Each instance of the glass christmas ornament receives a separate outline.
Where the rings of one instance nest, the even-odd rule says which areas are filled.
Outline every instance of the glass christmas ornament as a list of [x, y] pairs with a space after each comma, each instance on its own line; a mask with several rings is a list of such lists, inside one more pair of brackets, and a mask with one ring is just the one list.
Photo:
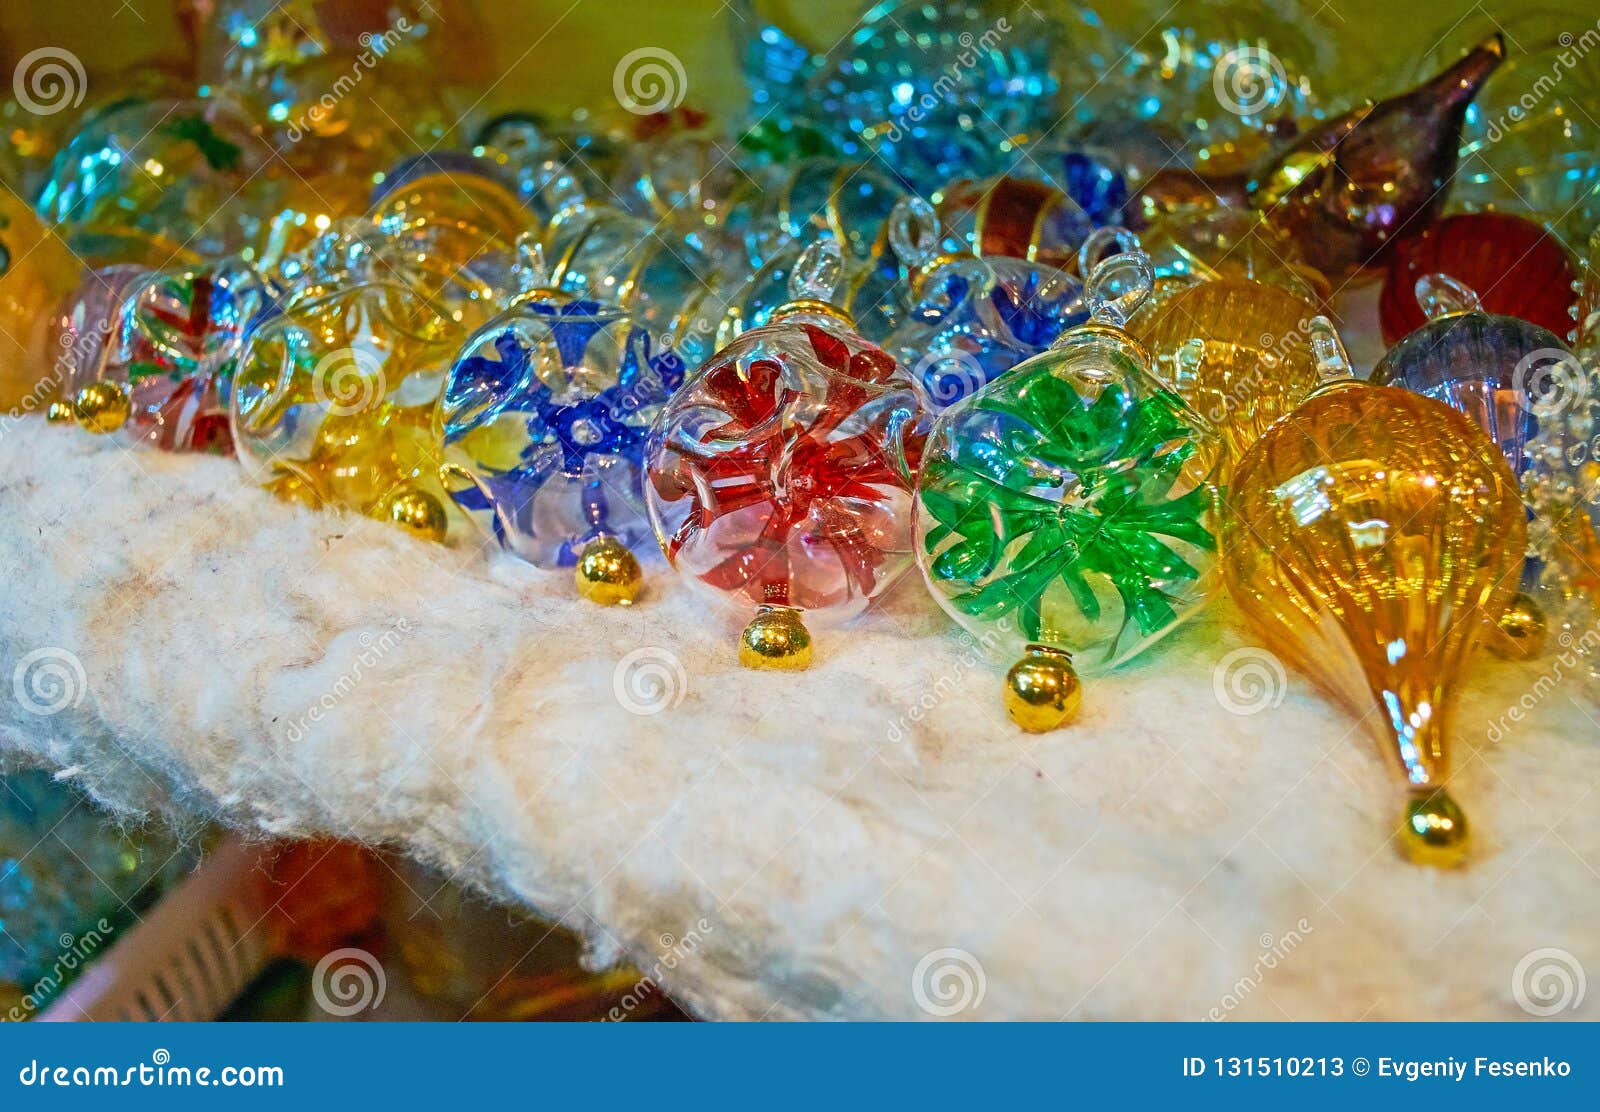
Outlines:
[[1432, 273], [1447, 274], [1474, 291], [1484, 311], [1519, 318], [1562, 336], [1569, 331], [1573, 317], [1575, 273], [1565, 250], [1543, 227], [1517, 216], [1495, 213], [1453, 215], [1396, 243], [1385, 277], [1379, 305], [1384, 342], [1392, 345], [1424, 325], [1429, 319], [1414, 293], [1418, 280]]
[[[1130, 118], [1162, 127], [1178, 138], [1186, 165], [1235, 170], [1257, 159], [1269, 147], [1297, 133], [1299, 121], [1321, 116], [1336, 88], [1337, 31], [1318, 10], [1291, 0], [1265, 11], [1222, 0], [1194, 0], [1181, 4], [1149, 4], [1138, 26], [1148, 28], [1101, 72], [1102, 77], [1073, 109], [1081, 119]], [[1081, 64], [1066, 56], [1063, 65]]]
[[1234, 472], [1224, 530], [1226, 584], [1248, 620], [1281, 658], [1315, 679], [1361, 719], [1376, 724], [1384, 750], [1396, 763], [1409, 793], [1399, 837], [1402, 850], [1414, 861], [1451, 866], [1463, 858], [1467, 844], [1466, 819], [1445, 788], [1450, 773], [1451, 719], [1460, 673], [1486, 626], [1477, 616], [1502, 613], [1518, 582], [1525, 543], [1525, 513], [1515, 479], [1503, 455], [1472, 421], [1446, 404], [1405, 390], [1356, 382], [1330, 323], [1321, 318], [1313, 324], [1313, 343], [1326, 383], [1288, 420], [1277, 423], [1247, 452]]
[[[1595, 30], [1593, 24], [1575, 26], [1572, 14], [1548, 10], [1517, 13], [1492, 21], [1506, 42], [1506, 61], [1469, 108], [1461, 135], [1460, 160], [1451, 201], [1454, 210], [1533, 214], [1551, 229], [1574, 251], [1600, 220], [1600, 161], [1592, 155], [1600, 146], [1600, 67], [1593, 56]], [[1457, 59], [1485, 29], [1475, 21], [1461, 20], [1419, 63], [1420, 67], [1436, 68]]]
[[1562, 628], [1563, 645], [1586, 636], [1600, 610], [1600, 541], [1595, 529], [1600, 522], [1600, 362], [1573, 355], [1551, 358], [1547, 355], [1530, 364], [1519, 383], [1524, 392], [1514, 397], [1531, 408], [1535, 426], [1524, 452], [1526, 466], [1521, 476], [1524, 499], [1530, 511], [1529, 540], [1530, 567], [1537, 573], [1524, 575], [1524, 588], [1545, 613], [1549, 624]]
[[372, 245], [374, 272], [416, 285], [421, 293], [440, 307], [460, 326], [469, 330], [483, 324], [515, 290], [513, 268], [518, 257], [517, 242], [523, 235], [538, 235], [533, 215], [487, 165], [459, 156], [421, 156], [398, 166], [376, 193], [361, 236]]
[[[75, 365], [66, 385], [66, 396], [73, 398], [80, 423], [91, 432], [111, 432], [126, 425], [132, 436], [165, 450], [231, 454], [232, 447], [226, 408], [231, 379], [248, 328], [273, 310], [270, 292], [252, 269], [236, 262], [223, 262], [212, 267], [141, 274], [131, 281], [114, 269], [107, 277], [118, 285], [119, 304], [107, 335], [95, 336], [78, 312], [93, 310], [80, 301], [68, 316], [73, 335], [96, 354], [95, 363]], [[104, 403], [117, 398], [114, 409]]]
[[1301, 260], [1296, 243], [1253, 210], [1224, 206], [1207, 209], [1183, 209], [1157, 217], [1138, 236], [1156, 271], [1156, 299], [1182, 285], [1225, 278], [1267, 283], [1283, 287], [1300, 299], [1321, 304], [1332, 292], [1326, 277]]
[[1316, 127], [1285, 148], [1270, 152], [1251, 168], [1226, 174], [1177, 169], [1160, 170], [1141, 186], [1129, 208], [1143, 223], [1179, 209], [1210, 208], [1223, 204], [1257, 209], [1271, 225], [1296, 242], [1302, 260], [1337, 285], [1385, 262], [1393, 241], [1404, 230], [1424, 226], [1442, 210], [1456, 166], [1462, 120], [1474, 97], [1504, 57], [1503, 43], [1496, 37], [1484, 41], [1448, 69], [1406, 93], [1351, 110]]
[[949, 614], [985, 644], [1000, 643], [1023, 654], [1008, 677], [1006, 707], [1019, 727], [1036, 731], [1066, 722], [1078, 705], [1073, 668], [1096, 672], [1118, 666], [1169, 632], [1203, 604], [1214, 584], [1218, 442], [1214, 431], [1156, 373], [1145, 347], [1123, 329], [1128, 316], [1149, 293], [1154, 279], [1147, 257], [1130, 251], [1099, 262], [1086, 285], [1092, 320], [1063, 334], [1051, 347], [945, 411], [934, 424], [923, 458], [916, 509], [917, 559], [933, 595]]
[[0, 410], [17, 413], [43, 411], [60, 390], [59, 377], [50, 371], [57, 354], [49, 349], [51, 312], [76, 288], [83, 268], [61, 241], [7, 191], [0, 187]]
[[1095, 225], [1067, 193], [1044, 181], [1011, 175], [987, 180], [960, 179], [949, 183], [932, 196], [947, 233], [975, 254], [1008, 256], [1042, 262], [1060, 268], [1070, 267]]
[[[838, 283], [831, 297], [833, 303], [852, 317], [857, 334], [874, 343], [882, 343], [904, 319], [909, 291], [900, 277], [898, 262], [863, 260], [850, 256], [843, 258]], [[716, 330], [716, 348], [724, 347], [743, 332], [769, 323], [776, 312], [792, 301], [789, 290], [793, 275], [805, 252], [799, 241], [777, 246], [764, 246], [765, 260], [729, 297], [717, 299], [724, 313]]]
[[1081, 285], [1074, 277], [1045, 264], [1014, 258], [942, 253], [939, 249], [939, 224], [932, 206], [918, 198], [907, 198], [897, 208], [890, 234], [896, 257], [912, 267], [914, 299], [901, 324], [882, 343], [906, 371], [925, 409], [936, 414], [1048, 347], [1064, 330], [1087, 321], [1090, 312]]
[[564, 175], [576, 179], [578, 192], [587, 197], [609, 197], [610, 182], [619, 172], [628, 144], [618, 136], [594, 128], [586, 110], [580, 108], [571, 120], [553, 122], [535, 114], [509, 111], [493, 118], [480, 129], [470, 149], [472, 154], [491, 163], [502, 177], [513, 182], [516, 193], [543, 224], [555, 213], [543, 206], [543, 193], [552, 180]]
[[441, 476], [454, 502], [503, 547], [539, 567], [577, 567], [589, 596], [613, 602], [632, 601], [624, 588], [637, 586], [637, 560], [630, 569], [614, 548], [635, 549], [653, 539], [644, 504], [643, 456], [652, 419], [685, 377], [684, 362], [617, 307], [533, 287], [469, 339], [451, 369], [436, 410], [445, 453]]
[[[1537, 427], [1536, 401], [1544, 392], [1565, 387], [1572, 358], [1562, 341], [1551, 331], [1516, 317], [1485, 312], [1474, 291], [1450, 276], [1430, 273], [1417, 280], [1415, 295], [1429, 321], [1390, 348], [1374, 368], [1369, 380], [1376, 385], [1400, 386], [1439, 400], [1466, 415], [1502, 450], [1514, 474], [1522, 476], [1531, 461], [1526, 448]], [[1547, 381], [1553, 372], [1558, 381]]]
[[587, 198], [576, 178], [565, 174], [552, 177], [543, 193], [543, 203], [553, 214], [540, 242], [555, 287], [578, 298], [617, 306], [692, 366], [710, 354], [717, 325], [725, 311], [722, 279], [714, 262], [699, 251], [648, 221]]
[[1580, 278], [1575, 281], [1574, 288], [1578, 295], [1573, 314], [1576, 325], [1570, 334], [1580, 355], [1591, 365], [1600, 365], [1600, 226], [1590, 236]]
[[1013, 172], [1020, 174], [1032, 174], [1064, 193], [1080, 208], [1094, 227], [1123, 223], [1123, 209], [1129, 200], [1128, 167], [1115, 153], [1069, 135], [1053, 137], [1029, 147], [1027, 165], [1017, 167]]
[[[742, 60], [756, 99], [757, 116], [769, 115], [768, 100], [780, 115], [803, 116], [828, 123], [845, 154], [879, 160], [909, 184], [926, 190], [961, 172], [992, 173], [1029, 138], [1038, 136], [1056, 121], [1057, 82], [1050, 54], [1065, 31], [1040, 11], [987, 0], [885, 0], [866, 11], [848, 40], [833, 51], [810, 50], [747, 0], [732, 13], [732, 25], [746, 43]], [[778, 74], [789, 74], [789, 84], [778, 81]]]
[[283, 311], [250, 331], [232, 384], [231, 428], [238, 457], [252, 480], [286, 499], [309, 507], [338, 506], [385, 520], [422, 535], [437, 536], [450, 502], [439, 482], [440, 447], [434, 424], [435, 402], [464, 334], [452, 319], [408, 284], [379, 280], [367, 271], [352, 282], [306, 292], [285, 304]]
[[[329, 148], [358, 154], [357, 164], [338, 167], [341, 172], [382, 167], [409, 149], [440, 147], [455, 119], [440, 92], [447, 86], [440, 68], [460, 70], [459, 60], [476, 52], [451, 50], [438, 40], [438, 31], [466, 21], [464, 11], [447, 23], [426, 0], [340, 0], [226, 0], [207, 7], [197, 65], [202, 95], [234, 98], [263, 126], [280, 156], [298, 165], [330, 168], [321, 160]], [[382, 79], [363, 80], [377, 70]]]
[[827, 300], [842, 269], [841, 251], [831, 238], [814, 242], [792, 278], [793, 301], [762, 327], [745, 332], [695, 372], [663, 410], [647, 448], [647, 506], [658, 541], [672, 565], [721, 606], [757, 614], [742, 643], [741, 659], [750, 665], [796, 667], [809, 658], [810, 640], [801, 623], [835, 623], [858, 615], [910, 567], [911, 476], [920, 446], [915, 396], [897, 377], [894, 359], [855, 333], [846, 314]]
[[1309, 323], [1319, 314], [1317, 306], [1281, 285], [1229, 276], [1191, 284], [1145, 304], [1128, 323], [1128, 331], [1150, 350], [1158, 374], [1221, 434], [1227, 451], [1224, 472], [1276, 421], [1294, 410], [1320, 382], [1310, 347]]
[[271, 153], [227, 104], [198, 100], [133, 98], [91, 114], [55, 159], [35, 209], [43, 221], [54, 226], [73, 251], [95, 266], [131, 261], [155, 268], [196, 263], [202, 257], [220, 257], [240, 250], [252, 225], [238, 192]]
[[832, 234], [848, 259], [879, 262], [886, 245], [887, 222], [895, 204], [906, 195], [905, 188], [873, 165], [830, 157], [817, 157], [747, 176], [711, 210], [724, 251], [732, 255], [737, 245], [750, 266], [759, 266], [772, 258], [776, 251], [794, 248], [824, 234]]

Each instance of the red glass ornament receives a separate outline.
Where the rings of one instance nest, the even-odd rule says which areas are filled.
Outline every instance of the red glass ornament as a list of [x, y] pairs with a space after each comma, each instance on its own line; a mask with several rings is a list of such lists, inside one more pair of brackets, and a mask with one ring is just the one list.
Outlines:
[[912, 480], [923, 437], [915, 395], [895, 359], [859, 335], [844, 312], [826, 301], [842, 273], [842, 255], [835, 240], [814, 242], [797, 263], [789, 283], [793, 301], [778, 309], [769, 323], [742, 333], [695, 373], [670, 400], [657, 423], [647, 455], [649, 513], [659, 541], [673, 567], [716, 600], [757, 616], [742, 640], [741, 659], [755, 667], [802, 667], [809, 656], [809, 634], [791, 641], [780, 665], [767, 662], [768, 635], [776, 628], [804, 633], [800, 616], [827, 624], [848, 620], [861, 612], [911, 566]]
[[1395, 245], [1380, 297], [1380, 320], [1384, 341], [1391, 346], [1425, 324], [1428, 318], [1414, 295], [1417, 279], [1429, 274], [1443, 273], [1475, 291], [1485, 312], [1519, 318], [1563, 336], [1572, 329], [1575, 271], [1565, 250], [1543, 227], [1520, 217], [1496, 212], [1453, 215]]

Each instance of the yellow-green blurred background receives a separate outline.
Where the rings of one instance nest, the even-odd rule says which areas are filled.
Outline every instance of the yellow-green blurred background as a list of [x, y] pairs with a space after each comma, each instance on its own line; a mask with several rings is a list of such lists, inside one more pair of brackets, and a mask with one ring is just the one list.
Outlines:
[[[615, 63], [632, 48], [647, 45], [668, 49], [681, 59], [689, 76], [688, 105], [715, 110], [739, 105], [742, 95], [727, 25], [730, 5], [716, 0], [433, 0], [448, 38], [465, 56], [458, 67], [485, 97], [488, 110], [522, 107], [562, 109], [609, 100]], [[46, 45], [68, 48], [82, 59], [93, 81], [129, 68], [152, 63], [180, 69], [185, 63], [184, 38], [175, 9], [182, 4], [198, 8], [217, 0], [5, 0], [0, 5], [0, 60], [8, 72], [27, 51]], [[1575, 33], [1593, 25], [1600, 13], [1594, 0], [1437, 0], [1424, 4], [1403, 4], [1388, 0], [1302, 0], [1346, 49], [1352, 73], [1374, 73], [1389, 86], [1409, 76], [1416, 58], [1462, 21], [1492, 29], [1496, 23], [1514, 28], [1534, 7], [1570, 18]], [[846, 33], [868, 0], [762, 0], [760, 10], [787, 14], [784, 24], [806, 32], [814, 43], [829, 45]], [[1149, 28], [1152, 16], [1178, 5], [1152, 0], [1142, 3], [1108, 0], [1095, 6], [1108, 25], [1130, 33]], [[1265, 0], [1236, 5], [1241, 13], [1281, 8]], [[1031, 0], [1048, 11], [1052, 0]]]

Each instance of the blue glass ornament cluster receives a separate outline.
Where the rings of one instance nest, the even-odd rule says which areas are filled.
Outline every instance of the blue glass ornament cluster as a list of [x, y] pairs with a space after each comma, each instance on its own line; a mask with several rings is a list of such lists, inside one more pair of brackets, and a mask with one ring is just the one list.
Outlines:
[[747, 0], [736, 11], [734, 26], [742, 38], [740, 54], [758, 118], [772, 113], [816, 120], [847, 157], [875, 157], [913, 187], [930, 189], [958, 174], [1002, 172], [1015, 157], [1019, 137], [1038, 136], [1055, 120], [1059, 86], [1051, 56], [1060, 30], [1038, 10], [988, 0], [885, 0], [865, 12], [850, 39], [834, 52], [812, 50]]

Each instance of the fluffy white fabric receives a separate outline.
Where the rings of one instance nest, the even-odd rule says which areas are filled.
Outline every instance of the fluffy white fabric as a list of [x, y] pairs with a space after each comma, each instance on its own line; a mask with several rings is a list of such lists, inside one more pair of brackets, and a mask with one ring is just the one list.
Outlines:
[[[1402, 864], [1389, 840], [1401, 793], [1364, 729], [1292, 676], [1280, 705], [1249, 716], [1229, 713], [1214, 690], [1216, 660], [1247, 641], [1225, 603], [1141, 662], [1089, 685], [1078, 725], [1037, 739], [1011, 729], [997, 703], [1002, 664], [981, 661], [910, 579], [855, 628], [820, 633], [816, 666], [802, 675], [750, 674], [735, 663], [736, 615], [716, 613], [656, 563], [647, 600], [629, 610], [604, 610], [576, 600], [568, 575], [538, 571], [476, 549], [431, 547], [364, 520], [297, 510], [246, 486], [232, 461], [141, 452], [32, 420], [8, 424], [0, 444], [0, 565], [6, 572], [0, 680], [50, 678], [12, 675], [31, 652], [63, 649], [83, 666], [82, 701], [47, 716], [0, 697], [0, 748], [11, 762], [49, 762], [116, 809], [178, 809], [270, 835], [330, 834], [393, 846], [586, 932], [600, 960], [631, 956], [704, 1016], [1199, 1018], [1520, 1018], [1512, 977], [1529, 952], [1557, 947], [1600, 974], [1600, 837], [1596, 722], [1575, 678], [1545, 684], [1525, 720], [1485, 734], [1553, 665], [1480, 661], [1459, 708], [1457, 793], [1477, 827], [1472, 866], [1447, 874]], [[618, 663], [638, 653], [670, 686], [660, 713], [634, 714], [650, 686], [618, 696]], [[1594, 989], [1565, 1015], [1600, 1015]], [[42, 687], [27, 697], [35, 705], [72, 700]]]

